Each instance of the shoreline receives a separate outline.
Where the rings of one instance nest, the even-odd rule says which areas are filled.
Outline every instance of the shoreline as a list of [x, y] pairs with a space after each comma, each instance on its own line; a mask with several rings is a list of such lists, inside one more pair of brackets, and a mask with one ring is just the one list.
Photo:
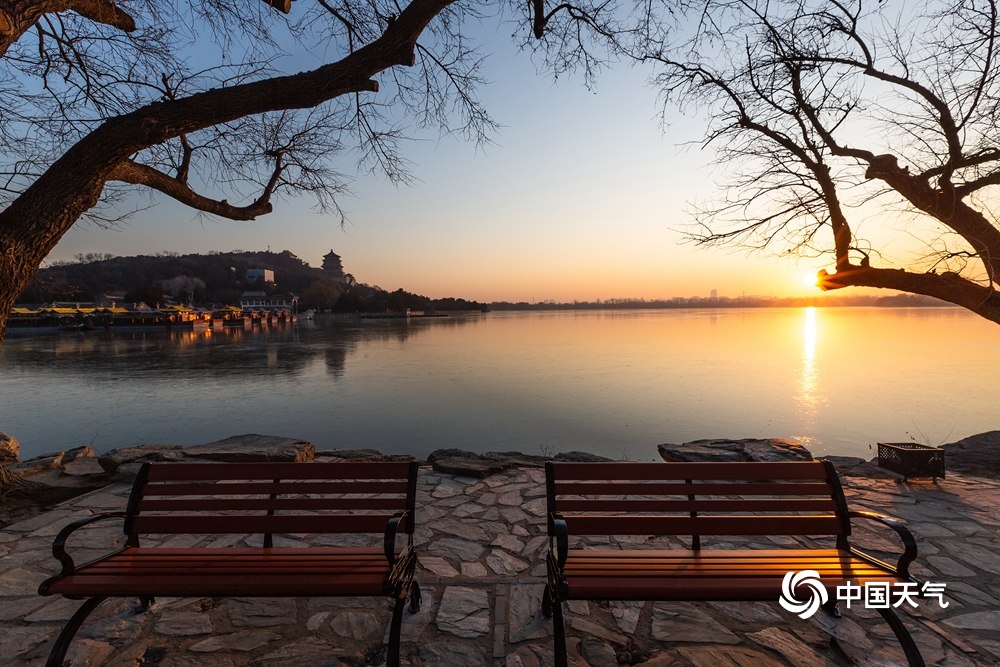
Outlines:
[[[413, 456], [382, 453], [373, 449], [318, 449], [308, 441], [289, 437], [252, 434], [237, 435], [201, 445], [144, 445], [114, 450], [98, 455], [88, 446], [21, 461], [10, 462], [10, 452], [17, 452], [16, 439], [0, 434], [8, 459], [2, 466], [6, 478], [0, 486], [0, 527], [40, 514], [65, 501], [115, 483], [130, 482], [143, 461], [226, 461], [413, 460]], [[546, 460], [587, 461], [610, 461], [614, 459], [580, 451], [563, 452], [545, 456], [514, 452], [475, 452], [457, 449], [438, 449], [418, 461], [439, 472], [481, 479], [516, 469], [541, 468]], [[791, 440], [771, 439], [708, 439], [679, 444], [662, 444], [657, 446], [660, 458], [667, 461], [756, 460], [809, 460], [813, 458], [806, 448]], [[947, 471], [987, 479], [1000, 479], [1000, 431], [991, 431], [943, 446]], [[877, 458], [870, 461], [857, 457], [829, 456], [841, 476], [901, 480], [902, 476], [880, 467]]]

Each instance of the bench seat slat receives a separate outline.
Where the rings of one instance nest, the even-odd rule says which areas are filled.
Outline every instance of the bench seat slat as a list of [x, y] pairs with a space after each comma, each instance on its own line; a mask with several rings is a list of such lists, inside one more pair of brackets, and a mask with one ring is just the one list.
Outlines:
[[254, 516], [238, 515], [140, 515], [133, 517], [132, 527], [137, 532], [151, 534], [206, 534], [315, 533], [382, 533], [391, 515], [366, 514], [346, 515], [258, 515]]
[[130, 548], [83, 567], [73, 574], [53, 582], [50, 591], [67, 595], [92, 595], [96, 589], [110, 595], [163, 596], [216, 596], [382, 595], [390, 566], [380, 548], [299, 548], [257, 549], [251, 548], [177, 549], [153, 548]]
[[798, 535], [837, 535], [842, 533], [842, 524], [835, 515], [781, 516], [738, 516], [732, 517], [710, 516], [615, 516], [572, 515], [564, 517], [570, 534], [575, 535]]
[[301, 480], [308, 479], [374, 479], [381, 480], [390, 479], [407, 480], [409, 476], [410, 461], [393, 462], [350, 462], [310, 463], [304, 467], [301, 463], [286, 462], [212, 463], [185, 463], [181, 465], [167, 465], [151, 466], [147, 480], [151, 482], [182, 480], [262, 480], [285, 479]]
[[139, 512], [220, 511], [315, 510], [404, 510], [406, 499], [378, 498], [246, 498], [223, 497], [219, 498], [195, 498], [143, 499], [136, 505]]
[[760, 512], [766, 511], [775, 512], [836, 511], [836, 504], [831, 497], [821, 498], [726, 499], [707, 499], [687, 500], [671, 499], [661, 500], [639, 499], [557, 499], [556, 508], [560, 513], [577, 512]]
[[553, 469], [553, 480], [562, 485], [568, 480], [608, 481], [613, 480], [682, 480], [686, 479], [715, 480], [797, 480], [805, 479], [822, 480], [827, 477], [823, 463], [818, 461], [796, 462], [742, 462], [722, 463], [718, 462], [696, 463], [686, 463], [682, 466], [665, 465], [661, 463], [621, 462], [602, 462], [599, 466], [591, 463], [559, 462]]
[[755, 573], [780, 570], [782, 574], [805, 563], [811, 565], [807, 568], [822, 571], [844, 571], [851, 570], [881, 572], [885, 570], [845, 552], [836, 550], [789, 550], [768, 551], [766, 555], [759, 555], [757, 550], [718, 550], [693, 552], [680, 550], [626, 551], [570, 550], [564, 570], [568, 573], [580, 574], [586, 571], [594, 571], [651, 570], [659, 568], [680, 575], [683, 569], [691, 573], [706, 573], [717, 570], [744, 571], [751, 575]]
[[221, 482], [213, 479], [197, 481], [174, 481], [148, 484], [143, 490], [144, 496], [177, 496], [182, 495], [205, 496], [240, 495], [291, 495], [314, 494], [365, 494], [398, 495], [405, 499], [408, 484], [404, 481], [300, 481], [293, 478], [288, 480], [232, 481]]
[[774, 496], [797, 495], [825, 497], [832, 497], [832, 488], [827, 481], [799, 482], [709, 482], [695, 481], [691, 483], [641, 482], [617, 482], [609, 481], [600, 483], [586, 482], [561, 482], [557, 488], [557, 499], [569, 496], [637, 496], [641, 495], [658, 496], [678, 496], [685, 497], [691, 494], [702, 496], [744, 496], [761, 495]]
[[719, 550], [692, 552], [662, 550], [630, 552], [623, 558], [615, 558], [614, 554], [624, 555], [622, 551], [600, 550], [569, 550], [565, 570], [568, 599], [743, 600], [778, 600], [783, 579], [787, 571], [816, 570], [824, 586], [834, 595], [836, 587], [848, 583], [861, 586], [872, 582], [895, 583], [904, 580], [872, 564], [835, 549], [804, 550]]

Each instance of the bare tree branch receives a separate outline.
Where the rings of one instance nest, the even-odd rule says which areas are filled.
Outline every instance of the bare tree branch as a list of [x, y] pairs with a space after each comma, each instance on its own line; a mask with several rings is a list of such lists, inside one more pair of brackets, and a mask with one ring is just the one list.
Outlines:
[[[1000, 150], [996, 142], [1000, 104], [1000, 69], [995, 58], [998, 30], [996, 0], [933, 0], [920, 15], [909, 14], [887, 0], [876, 7], [860, 0], [791, 0], [757, 4], [751, 0], [719, 0], [709, 3], [707, 29], [678, 44], [647, 43], [638, 57], [659, 64], [656, 81], [667, 102], [696, 102], [713, 115], [705, 144], [716, 148], [719, 161], [729, 167], [728, 196], [698, 210], [691, 239], [700, 244], [737, 243], [755, 249], [776, 246], [779, 252], [814, 253], [820, 228], [829, 229], [827, 252], [834, 257], [836, 273], [819, 273], [823, 289], [859, 286], [899, 289], [949, 300], [1000, 324], [1000, 229], [989, 198], [973, 196], [1000, 186]], [[873, 207], [892, 203], [940, 226], [934, 258], [927, 271], [872, 266], [872, 259], [887, 261], [868, 239], [858, 237], [851, 223], [864, 212], [867, 223], [890, 215], [873, 213]]]

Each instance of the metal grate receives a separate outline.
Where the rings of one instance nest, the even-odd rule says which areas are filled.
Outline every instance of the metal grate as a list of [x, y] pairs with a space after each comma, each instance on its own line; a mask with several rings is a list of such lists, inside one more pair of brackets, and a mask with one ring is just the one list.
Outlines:
[[878, 466], [900, 474], [905, 478], [914, 477], [945, 478], [945, 468], [944, 451], [938, 448], [914, 443], [880, 443], [877, 444]]

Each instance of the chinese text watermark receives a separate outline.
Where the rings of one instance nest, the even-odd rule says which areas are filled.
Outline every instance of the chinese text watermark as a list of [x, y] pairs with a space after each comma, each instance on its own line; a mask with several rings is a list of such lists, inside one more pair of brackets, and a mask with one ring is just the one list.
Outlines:
[[[941, 609], [950, 606], [944, 598], [945, 583], [925, 582], [921, 585], [911, 582], [867, 582], [863, 584], [853, 584], [849, 579], [845, 585], [836, 587], [836, 602], [844, 602], [848, 609], [853, 603], [862, 604], [865, 608], [882, 609], [895, 608], [907, 602], [914, 607], [918, 606], [917, 597], [928, 598], [936, 598]], [[811, 617], [822, 606], [829, 602], [829, 594], [822, 582], [818, 572], [814, 570], [789, 571], [783, 578], [779, 604], [785, 609], [804, 619]], [[797, 595], [804, 589], [807, 599], [801, 601]]]

